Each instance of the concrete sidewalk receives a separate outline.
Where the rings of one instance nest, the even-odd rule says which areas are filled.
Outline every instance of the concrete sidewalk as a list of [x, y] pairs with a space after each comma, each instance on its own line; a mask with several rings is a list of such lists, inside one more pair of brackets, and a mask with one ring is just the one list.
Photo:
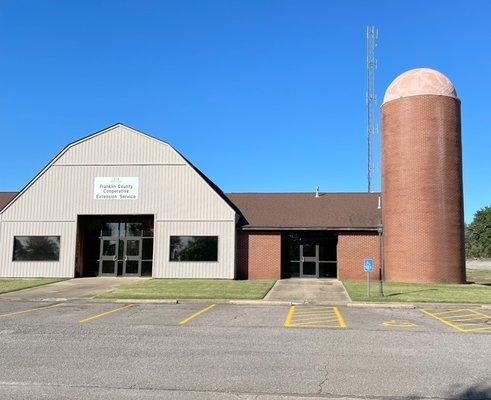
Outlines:
[[285, 279], [278, 280], [270, 291], [263, 300], [270, 301], [286, 301], [308, 303], [335, 302], [346, 303], [351, 301], [344, 287], [340, 281], [333, 279]]
[[1, 294], [0, 299], [20, 300], [31, 301], [62, 301], [80, 299], [91, 299], [98, 295], [107, 291], [117, 289], [123, 286], [149, 278], [110, 277], [94, 277], [92, 278], [77, 278], [46, 285], [35, 287], [13, 292]]

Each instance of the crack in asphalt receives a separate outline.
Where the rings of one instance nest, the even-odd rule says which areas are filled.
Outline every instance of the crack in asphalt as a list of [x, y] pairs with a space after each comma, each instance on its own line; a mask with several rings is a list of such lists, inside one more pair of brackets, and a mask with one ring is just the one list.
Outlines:
[[317, 394], [321, 394], [323, 390], [323, 385], [327, 382], [329, 375], [328, 366], [326, 365], [324, 365], [324, 376], [322, 380], [318, 383], [318, 387]]

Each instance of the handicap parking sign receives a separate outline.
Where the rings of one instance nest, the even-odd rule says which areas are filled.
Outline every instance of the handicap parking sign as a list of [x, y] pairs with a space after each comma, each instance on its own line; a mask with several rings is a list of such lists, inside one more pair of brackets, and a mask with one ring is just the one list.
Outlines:
[[372, 272], [373, 270], [373, 266], [374, 264], [373, 259], [369, 258], [365, 258], [364, 260], [363, 267], [364, 271], [367, 272]]

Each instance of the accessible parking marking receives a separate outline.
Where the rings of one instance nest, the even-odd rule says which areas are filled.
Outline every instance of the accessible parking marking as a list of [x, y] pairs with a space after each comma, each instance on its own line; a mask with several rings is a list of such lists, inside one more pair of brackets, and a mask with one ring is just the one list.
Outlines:
[[183, 325], [187, 323], [198, 316], [204, 313], [215, 306], [217, 304], [212, 304], [194, 313], [182, 320], [181, 320], [179, 324], [182, 325]]
[[390, 320], [382, 322], [381, 326], [392, 327], [403, 327], [407, 328], [414, 327], [418, 327], [418, 325], [410, 321], [404, 320]]
[[292, 305], [289, 310], [284, 322], [284, 327], [291, 328], [291, 327], [302, 328], [346, 328], [346, 324], [341, 313], [337, 307], [319, 306], [298, 306]]
[[134, 304], [130, 304], [125, 306], [110, 310], [96, 314], [86, 318], [79, 321], [79, 323], [83, 323], [91, 321], [102, 317], [109, 314], [127, 309], [134, 306]]
[[34, 308], [18, 311], [1, 314], [0, 313], [0, 318], [28, 313], [41, 310], [48, 309], [61, 306], [64, 303], [60, 303], [52, 305], [41, 307]]
[[469, 308], [455, 308], [453, 309], [447, 309], [443, 311], [439, 310], [432, 310], [420, 309], [421, 312], [436, 319], [458, 331], [463, 332], [491, 332], [491, 316], [485, 314], [479, 311]]

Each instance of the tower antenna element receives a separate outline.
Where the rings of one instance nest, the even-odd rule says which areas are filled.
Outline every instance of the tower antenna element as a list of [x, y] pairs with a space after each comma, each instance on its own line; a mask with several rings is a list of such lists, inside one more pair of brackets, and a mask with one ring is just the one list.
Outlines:
[[366, 64], [367, 72], [367, 90], [366, 94], [367, 114], [367, 179], [368, 183], [367, 191], [372, 193], [373, 189], [374, 160], [373, 159], [373, 143], [376, 132], [375, 115], [376, 96], [375, 89], [375, 71], [377, 67], [377, 62], [375, 55], [376, 40], [378, 37], [378, 30], [373, 26], [367, 26], [366, 32], [367, 54]]

